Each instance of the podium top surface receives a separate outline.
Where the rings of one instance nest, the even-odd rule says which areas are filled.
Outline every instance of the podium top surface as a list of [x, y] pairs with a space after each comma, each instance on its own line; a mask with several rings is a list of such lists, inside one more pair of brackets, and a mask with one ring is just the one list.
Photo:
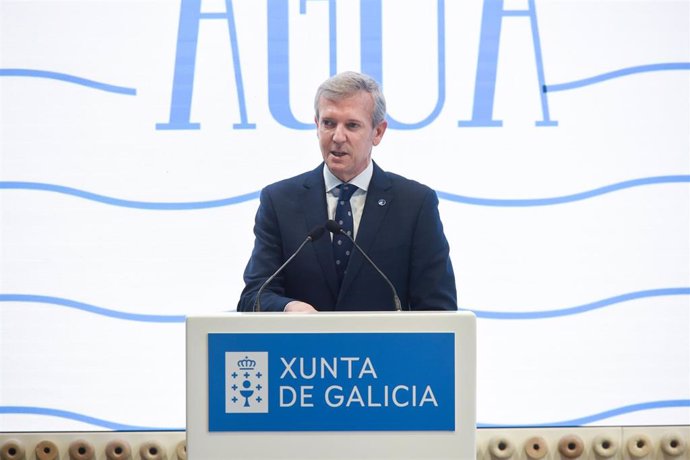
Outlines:
[[467, 311], [414, 311], [392, 312], [324, 312], [314, 313], [252, 312], [230, 312], [189, 316], [186, 321], [188, 330], [198, 327], [210, 332], [252, 328], [256, 328], [270, 332], [282, 332], [286, 326], [292, 331], [345, 331], [349, 330], [366, 331], [377, 331], [396, 330], [403, 331], [454, 330], [459, 327], [474, 327], [476, 322], [475, 314]]

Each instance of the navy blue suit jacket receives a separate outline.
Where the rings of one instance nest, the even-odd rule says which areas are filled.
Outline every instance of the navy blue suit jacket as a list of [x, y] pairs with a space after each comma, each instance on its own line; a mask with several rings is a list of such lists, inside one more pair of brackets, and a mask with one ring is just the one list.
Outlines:
[[[439, 216], [437, 195], [429, 187], [382, 170], [374, 163], [374, 171], [366, 197], [365, 207], [356, 235], [356, 241], [392, 282], [396, 288], [404, 310], [457, 309], [455, 280], [449, 254], [449, 248]], [[327, 207], [322, 164], [314, 170], [270, 185], [262, 190], [254, 227], [255, 245], [244, 274], [245, 286], [238, 305], [238, 311], [252, 311], [259, 288], [290, 256], [305, 239], [311, 229], [328, 221]], [[292, 262], [264, 290], [261, 297], [261, 311], [281, 311], [290, 300], [306, 301], [320, 311], [367, 310], [394, 310], [392, 294], [388, 285], [354, 247], [342, 285], [338, 290], [331, 240], [327, 232], [318, 240], [308, 243]]]

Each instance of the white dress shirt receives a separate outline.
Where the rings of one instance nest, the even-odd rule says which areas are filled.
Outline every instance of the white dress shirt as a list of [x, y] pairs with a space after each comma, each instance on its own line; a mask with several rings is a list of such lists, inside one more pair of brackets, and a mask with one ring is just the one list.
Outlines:
[[[359, 189], [351, 196], [350, 203], [353, 214], [353, 238], [356, 238], [359, 224], [362, 216], [369, 184], [373, 175], [373, 163], [371, 160], [366, 169], [348, 183], [356, 186]], [[343, 182], [331, 173], [327, 166], [324, 163], [323, 175], [324, 173], [325, 189], [327, 203], [328, 219], [334, 219], [338, 200], [334, 190]]]

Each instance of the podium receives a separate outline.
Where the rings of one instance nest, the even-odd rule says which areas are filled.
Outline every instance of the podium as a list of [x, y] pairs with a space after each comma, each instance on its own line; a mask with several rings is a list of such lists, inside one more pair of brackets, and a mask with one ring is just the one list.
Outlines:
[[261, 313], [232, 313], [189, 317], [186, 322], [187, 451], [189, 460], [262, 459], [474, 459], [476, 426], [476, 324], [474, 315], [468, 312], [341, 312], [310, 314]]

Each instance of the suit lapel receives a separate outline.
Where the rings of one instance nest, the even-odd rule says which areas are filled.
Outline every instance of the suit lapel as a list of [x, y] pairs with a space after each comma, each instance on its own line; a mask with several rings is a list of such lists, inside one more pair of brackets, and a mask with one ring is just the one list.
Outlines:
[[[368, 255], [376, 236], [392, 202], [394, 197], [391, 187], [391, 182], [385, 172], [374, 163], [374, 170], [366, 198], [362, 217], [356, 235], [356, 242]], [[356, 248], [355, 248], [348, 264], [347, 270], [341, 287], [339, 299], [349, 288], [352, 281], [357, 275], [363, 264], [369, 264]]]
[[[323, 178], [323, 163], [310, 173], [305, 179], [302, 200], [307, 229], [310, 230], [319, 225], [324, 225], [327, 219], [327, 207], [325, 193], [325, 186]], [[328, 286], [334, 299], [337, 298], [338, 289], [337, 284], [337, 278], [333, 256], [331, 240], [327, 234], [311, 244], [312, 245]]]

